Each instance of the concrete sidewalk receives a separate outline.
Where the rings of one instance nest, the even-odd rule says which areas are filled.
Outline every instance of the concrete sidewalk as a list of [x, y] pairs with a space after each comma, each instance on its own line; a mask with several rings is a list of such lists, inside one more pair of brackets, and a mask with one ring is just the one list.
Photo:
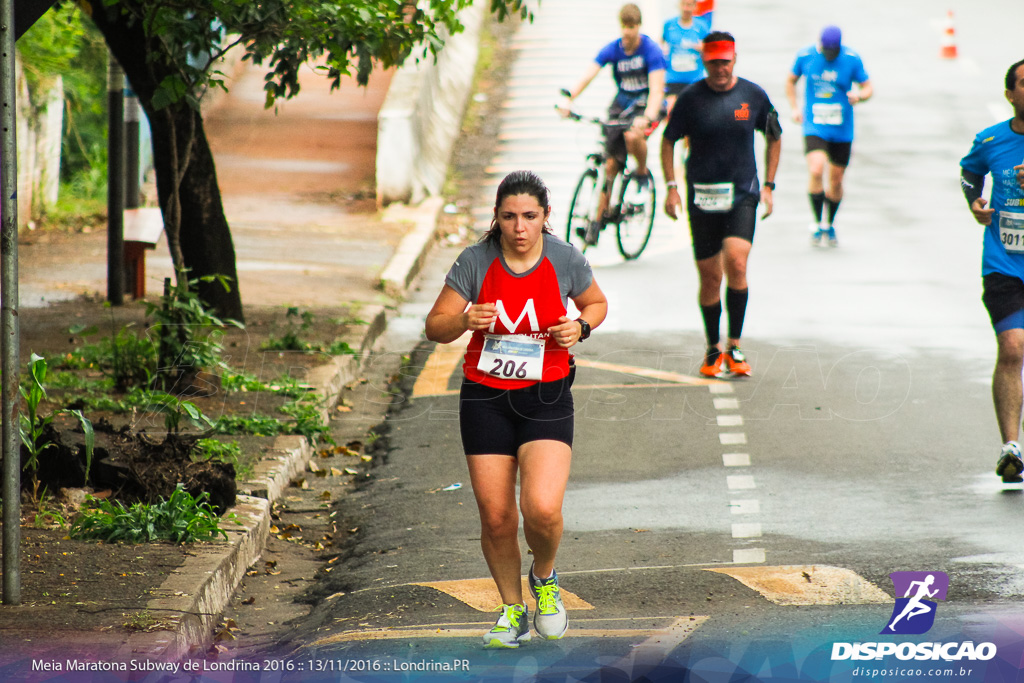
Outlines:
[[[358, 306], [371, 325], [362, 326], [351, 346], [368, 350], [386, 326], [387, 311], [403, 296], [434, 240], [440, 200], [428, 200], [418, 207], [396, 207], [379, 214], [373, 193], [376, 146], [376, 117], [391, 75], [375, 72], [366, 90], [349, 83], [331, 93], [326, 79], [310, 70], [303, 75], [301, 96], [270, 111], [263, 109], [262, 73], [243, 67], [236, 76], [230, 90], [205, 116], [208, 136], [216, 159], [221, 190], [235, 245], [242, 298], [245, 305], [318, 306]], [[205, 547], [170, 577], [152, 603], [154, 611], [179, 614], [174, 630], [135, 634], [110, 657], [117, 659], [176, 659], [211, 642], [216, 616], [223, 611], [247, 568], [258, 558], [267, 540], [271, 505], [308, 461], [312, 451], [303, 439], [285, 436], [274, 447], [280, 456], [263, 465], [250, 486], [242, 485], [235, 512], [243, 526], [229, 531], [230, 541]], [[106, 233], [98, 232], [61, 235], [30, 233], [22, 237], [19, 250], [21, 307], [36, 307], [86, 294], [106, 295]], [[346, 355], [319, 369], [308, 381], [331, 407], [343, 385], [359, 376], [359, 360]], [[163, 239], [147, 257], [147, 294], [158, 295], [163, 278], [173, 274]]]
[[[375, 72], [365, 90], [349, 80], [332, 93], [326, 78], [307, 67], [301, 79], [301, 93], [295, 100], [281, 102], [272, 110], [263, 109], [262, 71], [244, 66], [238, 70], [227, 92], [205, 115], [206, 130], [216, 163], [219, 183], [234, 242], [243, 304], [307, 306], [392, 303], [379, 286], [381, 277], [402, 242], [418, 223], [433, 219], [437, 204], [431, 202], [420, 211], [405, 212], [400, 219], [376, 211], [374, 188], [377, 115], [391, 79], [391, 72]], [[32, 307], [94, 293], [106, 296], [106, 231], [65, 235], [24, 233], [19, 244], [20, 305]], [[146, 294], [160, 294], [163, 278], [172, 275], [171, 260], [163, 237], [155, 250], [147, 253]]]

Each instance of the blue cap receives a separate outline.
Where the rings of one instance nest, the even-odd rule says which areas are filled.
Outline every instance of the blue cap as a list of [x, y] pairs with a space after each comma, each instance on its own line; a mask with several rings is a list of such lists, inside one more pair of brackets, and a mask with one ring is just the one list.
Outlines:
[[838, 26], [831, 25], [824, 28], [821, 35], [821, 45], [823, 49], [836, 49], [840, 48], [842, 35], [841, 30]]

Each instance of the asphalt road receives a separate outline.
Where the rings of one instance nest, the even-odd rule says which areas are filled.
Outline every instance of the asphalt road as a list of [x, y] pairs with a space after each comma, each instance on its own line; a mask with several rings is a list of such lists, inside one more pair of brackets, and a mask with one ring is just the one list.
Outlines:
[[[986, 2], [983, 16], [968, 2], [839, 3], [735, 2], [716, 10], [715, 25], [737, 35], [738, 74], [762, 84], [784, 114], [783, 82], [794, 54], [828, 22], [840, 23], [847, 43], [862, 52], [877, 95], [857, 111], [858, 135], [839, 222], [840, 248], [819, 250], [808, 245], [806, 183], [799, 134], [788, 124], [774, 215], [759, 225], [750, 267], [751, 295], [744, 342], [755, 373], [749, 380], [709, 382], [696, 379], [702, 346], [694, 272], [685, 225], [659, 218], [650, 250], [637, 261], [623, 264], [609, 238], [588, 254], [611, 304], [609, 320], [578, 350], [577, 433], [558, 569], [570, 602], [571, 631], [561, 642], [534, 642], [515, 653], [482, 651], [478, 636], [492, 624], [497, 601], [479, 547], [478, 521], [459, 442], [457, 416], [458, 354], [420, 342], [423, 319], [457, 250], [436, 253], [416, 293], [392, 323], [387, 345], [394, 354], [416, 349], [404, 373], [405, 400], [389, 419], [389, 455], [367, 487], [344, 502], [343, 514], [359, 532], [353, 558], [302, 630], [294, 680], [636, 680], [645, 672], [653, 679], [727, 680], [738, 670], [769, 680], [853, 680], [861, 661], [832, 661], [834, 643], [877, 641], [893, 610], [892, 571], [945, 572], [951, 582], [931, 632], [902, 639], [994, 642], [1000, 653], [989, 662], [914, 662], [941, 680], [1013, 680], [1020, 665], [1024, 553], [1018, 528], [1023, 488], [1001, 484], [992, 471], [999, 445], [988, 389], [995, 346], [980, 299], [980, 235], [959, 195], [957, 163], [977, 130], [1009, 116], [1000, 85], [1007, 66], [1018, 58], [1024, 6], [1009, 0]], [[546, 0], [533, 26], [524, 26], [491, 185], [481, 188], [478, 216], [484, 218], [497, 180], [513, 167], [530, 166], [548, 179], [559, 215], [592, 141], [549, 114], [560, 86], [573, 83], [590, 57], [615, 30], [617, 3]], [[945, 9], [955, 10], [959, 59], [939, 59]], [[878, 677], [882, 680], [917, 680], [914, 667]], [[868, 663], [894, 669], [907, 663], [892, 658]], [[607, 95], [596, 86], [589, 105], [598, 108]]]

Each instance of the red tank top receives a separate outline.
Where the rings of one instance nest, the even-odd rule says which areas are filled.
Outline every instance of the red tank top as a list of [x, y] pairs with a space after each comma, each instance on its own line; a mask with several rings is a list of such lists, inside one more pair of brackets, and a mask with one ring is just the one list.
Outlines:
[[546, 257], [526, 276], [515, 276], [506, 271], [499, 257], [493, 260], [486, 273], [476, 303], [495, 303], [498, 309], [496, 322], [491, 330], [474, 332], [464, 358], [463, 372], [467, 379], [492, 387], [504, 389], [516, 389], [533, 385], [537, 381], [499, 378], [489, 375], [477, 368], [485, 334], [518, 334], [546, 340], [541, 381], [553, 381], [566, 377], [569, 372], [569, 351], [559, 346], [547, 332], [548, 327], [559, 324], [559, 317], [566, 315], [566, 309], [562, 302], [555, 266]]

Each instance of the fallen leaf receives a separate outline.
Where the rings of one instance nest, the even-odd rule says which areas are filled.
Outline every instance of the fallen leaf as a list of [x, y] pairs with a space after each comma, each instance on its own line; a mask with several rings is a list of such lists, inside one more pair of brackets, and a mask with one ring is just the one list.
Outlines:
[[255, 596], [250, 596], [252, 597], [247, 598], [241, 602], [241, 604], [246, 605], [250, 605], [254, 604], [256, 600]]
[[339, 412], [350, 412], [353, 410], [352, 407], [343, 405], [339, 405], [335, 408]]
[[214, 640], [218, 642], [232, 640], [236, 639], [234, 635], [228, 629], [224, 628], [219, 631], [215, 634]]
[[339, 476], [343, 474], [343, 472], [335, 467], [331, 467], [330, 472], [332, 476]]
[[319, 467], [313, 459], [307, 462], [307, 467], [309, 471], [315, 473], [323, 470]]
[[347, 474], [351, 475], [355, 475], [359, 473], [356, 469], [351, 467], [347, 467], [344, 471], [346, 475]]
[[315, 473], [317, 478], [326, 478], [330, 473], [326, 470], [317, 470]]
[[270, 561], [265, 561], [265, 566], [269, 568], [276, 568], [277, 564], [277, 560], [268, 560]]
[[325, 491], [320, 494], [320, 498], [323, 500], [329, 500], [331, 499], [331, 495], [330, 491]]

